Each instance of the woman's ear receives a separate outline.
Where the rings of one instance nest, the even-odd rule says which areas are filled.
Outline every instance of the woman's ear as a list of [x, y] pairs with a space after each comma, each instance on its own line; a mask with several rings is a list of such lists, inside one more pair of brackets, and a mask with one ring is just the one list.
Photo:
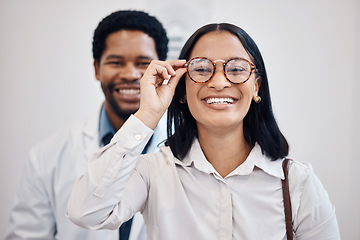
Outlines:
[[259, 103], [261, 101], [261, 97], [258, 94], [260, 88], [261, 82], [261, 78], [259, 77], [258, 76], [255, 80], [254, 88], [254, 92], [253, 99], [256, 103]]
[[254, 91], [254, 96], [257, 96], [258, 94], [261, 83], [261, 77], [257, 77], [255, 78]]
[[99, 70], [100, 66], [99, 68], [99, 62], [96, 60], [95, 59], [93, 63], [95, 74], [95, 76], [97, 80], [101, 80], [100, 79], [99, 73], [100, 75]]

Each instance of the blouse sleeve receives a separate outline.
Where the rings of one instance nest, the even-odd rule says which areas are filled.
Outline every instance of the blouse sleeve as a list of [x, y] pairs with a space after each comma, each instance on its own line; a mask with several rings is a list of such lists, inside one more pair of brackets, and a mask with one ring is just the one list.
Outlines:
[[[293, 171], [290, 170], [289, 176], [290, 176], [289, 182], [290, 186], [300, 191], [295, 191], [292, 197], [293, 206], [293, 213], [294, 217], [293, 220], [296, 239], [301, 240], [328, 239], [326, 240], [340, 240], [340, 235], [334, 207], [329, 198], [328, 194], [320, 181], [314, 172], [310, 164], [305, 165], [297, 163], [293, 163], [294, 167]], [[301, 172], [294, 169], [300, 169], [300, 166], [305, 167], [305, 173], [298, 173]]]
[[[92, 156], [88, 163], [88, 169], [87, 173], [78, 179], [74, 186], [68, 201], [67, 212], [67, 217], [77, 225], [90, 229], [116, 229], [124, 222], [131, 218], [136, 212], [140, 211], [146, 200], [147, 196], [147, 186], [138, 174], [134, 174], [134, 168], [142, 151], [151, 137], [153, 131], [142, 123], [139, 119], [132, 115], [115, 135], [109, 144], [105, 146], [98, 152]], [[125, 192], [128, 184], [132, 184], [132, 188], [137, 191]], [[136, 199], [133, 204], [131, 199]], [[128, 181], [130, 177], [132, 181]]]

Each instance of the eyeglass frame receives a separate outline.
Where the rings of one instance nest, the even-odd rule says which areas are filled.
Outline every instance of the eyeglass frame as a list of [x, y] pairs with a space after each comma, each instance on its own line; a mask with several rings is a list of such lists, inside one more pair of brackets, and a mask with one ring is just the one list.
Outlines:
[[[238, 57], [232, 58], [226, 61], [221, 59], [220, 59], [213, 61], [211, 59], [204, 57], [194, 57], [187, 61], [186, 64], [183, 66], [187, 68], [187, 74], [192, 81], [196, 83], [205, 83], [212, 79], [213, 75], [214, 76], [216, 69], [216, 63], [220, 61], [221, 62], [223, 63], [223, 67], [222, 70], [225, 77], [228, 81], [234, 84], [242, 84], [246, 82], [250, 79], [252, 73], [257, 71], [256, 66], [248, 60], [243, 58]], [[196, 81], [190, 76], [188, 67], [190, 62], [194, 60], [195, 59], [205, 59], [211, 62], [214, 67], [212, 74], [209, 79], [203, 82], [200, 82]], [[237, 83], [234, 82], [229, 79], [226, 74], [225, 69], [226, 64], [231, 61], [233, 60], [243, 60], [247, 62], [250, 66], [251, 67], [249, 75], [247, 79], [241, 82]]]

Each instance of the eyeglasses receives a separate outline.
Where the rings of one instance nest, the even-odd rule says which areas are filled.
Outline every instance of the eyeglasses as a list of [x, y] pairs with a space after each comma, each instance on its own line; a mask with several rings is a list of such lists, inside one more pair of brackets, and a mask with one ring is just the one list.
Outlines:
[[236, 84], [245, 83], [250, 77], [252, 73], [256, 68], [254, 64], [247, 60], [242, 58], [232, 58], [227, 61], [223, 60], [217, 60], [213, 61], [207, 58], [203, 57], [196, 57], [189, 60], [185, 65], [187, 69], [187, 73], [191, 80], [197, 83], [204, 83], [210, 80], [213, 76], [215, 72], [216, 68], [216, 62], [223, 62], [223, 71], [226, 79], [232, 83]]

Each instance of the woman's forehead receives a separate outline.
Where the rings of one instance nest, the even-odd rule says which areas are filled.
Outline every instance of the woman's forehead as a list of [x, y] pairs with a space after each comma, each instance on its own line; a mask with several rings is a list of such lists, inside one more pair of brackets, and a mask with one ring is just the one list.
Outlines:
[[206, 34], [201, 37], [195, 44], [193, 48], [191, 53], [190, 58], [197, 57], [206, 57], [212, 60], [222, 59], [224, 60], [236, 57], [241, 57], [249, 60], [249, 55], [243, 46], [241, 42], [238, 37], [233, 34], [226, 31], [215, 31]]

